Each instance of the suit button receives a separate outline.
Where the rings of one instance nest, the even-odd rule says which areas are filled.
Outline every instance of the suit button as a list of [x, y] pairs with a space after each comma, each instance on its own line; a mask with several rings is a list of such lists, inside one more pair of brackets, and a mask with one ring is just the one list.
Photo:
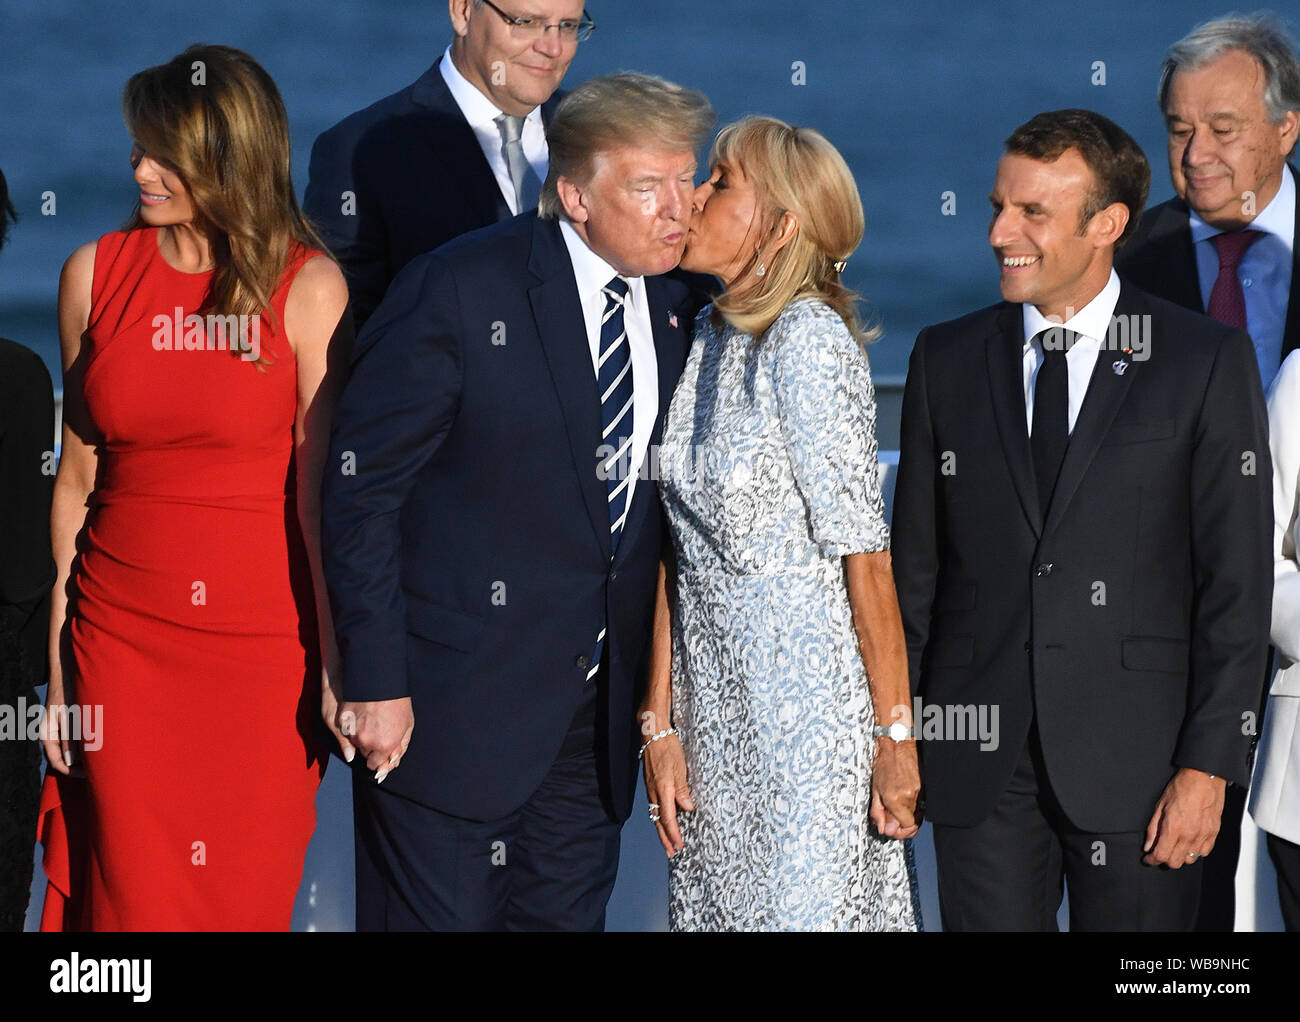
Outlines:
[[1032, 650], [1031, 642], [1025, 642], [1023, 647], [1025, 652], [1029, 654]]
[[1043, 577], [1051, 575], [1054, 565], [1051, 563], [1045, 563], [1038, 565], [1036, 571], [1036, 576]]
[[575, 660], [576, 666], [583, 669], [586, 669], [590, 667], [591, 660], [589, 656], [583, 654], [577, 656]]
[[611, 569], [608, 575], [608, 578], [610, 582], [616, 581], [618, 577], [618, 573], [617, 570]]

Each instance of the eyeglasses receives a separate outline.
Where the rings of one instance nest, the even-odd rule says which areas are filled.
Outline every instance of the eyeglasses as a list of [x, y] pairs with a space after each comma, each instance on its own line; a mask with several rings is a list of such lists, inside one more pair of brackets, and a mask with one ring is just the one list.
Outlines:
[[571, 43], [579, 43], [589, 39], [595, 27], [595, 23], [584, 10], [581, 20], [563, 20], [554, 24], [547, 24], [542, 19], [531, 17], [518, 17], [508, 14], [489, 0], [482, 0], [485, 4], [500, 16], [510, 28], [511, 37], [520, 40], [535, 41], [543, 37], [548, 29], [555, 28], [562, 42]]

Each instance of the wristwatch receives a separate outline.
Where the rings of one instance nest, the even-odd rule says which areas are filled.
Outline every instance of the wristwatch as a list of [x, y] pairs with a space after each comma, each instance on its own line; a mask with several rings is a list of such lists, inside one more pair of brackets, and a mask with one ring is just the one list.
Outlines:
[[872, 731], [872, 738], [878, 738], [887, 737], [898, 743], [908, 739], [914, 738], [914, 728], [897, 721], [889, 725], [874, 725]]

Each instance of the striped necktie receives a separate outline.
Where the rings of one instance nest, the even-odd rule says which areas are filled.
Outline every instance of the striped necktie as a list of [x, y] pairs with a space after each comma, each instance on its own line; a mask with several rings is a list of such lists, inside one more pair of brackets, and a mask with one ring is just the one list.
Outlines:
[[602, 289], [606, 302], [602, 320], [597, 378], [601, 402], [602, 424], [602, 445], [613, 452], [602, 464], [602, 473], [606, 479], [612, 553], [616, 551], [626, 517], [628, 489], [632, 470], [629, 453], [632, 444], [634, 387], [630, 350], [625, 327], [624, 307], [628, 292], [628, 282], [617, 275]]
[[[603, 289], [605, 304], [601, 325], [597, 378], [601, 404], [602, 434], [602, 452], [612, 452], [600, 462], [601, 473], [606, 482], [610, 533], [611, 559], [618, 546], [629, 508], [628, 493], [633, 471], [630, 455], [634, 416], [634, 392], [630, 345], [626, 335], [624, 311], [629, 288], [625, 279], [616, 275]], [[594, 678], [599, 666], [605, 634], [603, 627], [598, 637], [588, 679]]]

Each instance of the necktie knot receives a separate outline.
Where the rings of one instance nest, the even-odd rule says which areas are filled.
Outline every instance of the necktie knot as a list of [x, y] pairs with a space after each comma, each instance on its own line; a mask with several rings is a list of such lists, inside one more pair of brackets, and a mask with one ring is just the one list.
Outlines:
[[503, 142], [508, 145], [517, 142], [521, 139], [524, 121], [524, 117], [501, 114], [495, 120], [502, 135]]
[[1057, 357], [1063, 358], [1078, 340], [1079, 335], [1075, 332], [1059, 326], [1050, 327], [1040, 332], [1034, 336], [1039, 342], [1045, 360]]
[[1225, 232], [1215, 236], [1211, 240], [1218, 253], [1220, 269], [1235, 269], [1249, 247], [1261, 236], [1262, 232], [1254, 229], [1245, 229], [1240, 231]]
[[623, 303], [629, 291], [629, 286], [627, 280], [621, 276], [614, 276], [602, 289], [608, 303]]

